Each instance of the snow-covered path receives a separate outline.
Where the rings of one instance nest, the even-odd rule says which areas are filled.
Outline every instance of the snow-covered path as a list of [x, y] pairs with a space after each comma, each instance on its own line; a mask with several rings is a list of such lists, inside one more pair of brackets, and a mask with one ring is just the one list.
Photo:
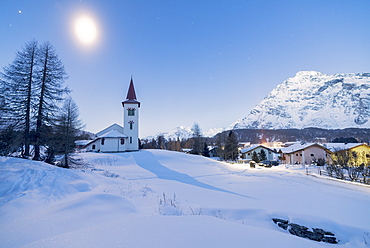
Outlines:
[[81, 155], [90, 166], [86, 170], [68, 170], [33, 161], [0, 157], [0, 247], [203, 247], [332, 247], [336, 245], [312, 241], [291, 235], [273, 223], [270, 218], [281, 218], [309, 227], [319, 227], [333, 232], [340, 241], [338, 247], [370, 247], [370, 188], [343, 183], [305, 175], [304, 169], [298, 168], [287, 169], [283, 166], [251, 169], [245, 165], [221, 163], [204, 157], [160, 150], [144, 150], [139, 152], [112, 154], [85, 153]]

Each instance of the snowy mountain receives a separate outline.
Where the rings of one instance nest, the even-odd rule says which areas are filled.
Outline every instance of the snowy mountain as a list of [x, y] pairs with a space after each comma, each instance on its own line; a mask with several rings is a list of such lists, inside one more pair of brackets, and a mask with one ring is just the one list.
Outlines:
[[177, 140], [178, 137], [180, 140], [185, 139], [192, 137], [192, 134], [191, 127], [179, 126], [181, 127], [177, 127], [168, 132], [162, 132], [157, 134], [156, 137], [163, 135], [167, 140], [171, 139], [173, 140]]
[[[184, 139], [188, 139], [192, 137], [192, 133], [191, 127], [180, 126], [173, 129], [169, 132], [158, 133], [155, 137], [151, 136], [146, 138], [149, 139], [155, 138], [161, 135], [163, 135], [167, 140], [171, 139], [172, 140], [177, 140], [178, 137], [180, 140]], [[216, 135], [218, 133], [225, 131], [225, 129], [223, 128], [214, 128], [202, 133], [204, 137], [212, 137]]]
[[212, 128], [205, 132], [203, 132], [203, 136], [206, 137], [214, 137], [215, 135], [224, 131], [226, 131], [226, 129], [224, 128]]
[[279, 85], [274, 89], [255, 107], [251, 111], [246, 117], [232, 124], [230, 129], [283, 129], [315, 127], [327, 129], [362, 128], [370, 128], [370, 73], [346, 74], [342, 74], [328, 75], [323, 73], [312, 71], [302, 71], [297, 73], [294, 77], [288, 79]]

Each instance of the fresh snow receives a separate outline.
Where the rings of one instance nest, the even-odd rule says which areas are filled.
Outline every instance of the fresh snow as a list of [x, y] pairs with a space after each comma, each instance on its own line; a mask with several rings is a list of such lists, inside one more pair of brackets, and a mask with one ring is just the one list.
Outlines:
[[[81, 153], [80, 155], [88, 166], [82, 170], [60, 168], [43, 163], [15, 158], [0, 157], [0, 247], [265, 247], [370, 247], [370, 188], [341, 181], [335, 181], [319, 176], [306, 176], [306, 169], [299, 166], [289, 166], [283, 165], [271, 168], [251, 168], [243, 164], [230, 164], [216, 161], [199, 156], [161, 150], [142, 150], [137, 152], [112, 154], [92, 153]], [[335, 245], [308, 240], [291, 235], [272, 222], [271, 218], [282, 218], [301, 225], [320, 228], [333, 232], [339, 240], [339, 244]], [[310, 167], [310, 173], [317, 173], [317, 167]]]

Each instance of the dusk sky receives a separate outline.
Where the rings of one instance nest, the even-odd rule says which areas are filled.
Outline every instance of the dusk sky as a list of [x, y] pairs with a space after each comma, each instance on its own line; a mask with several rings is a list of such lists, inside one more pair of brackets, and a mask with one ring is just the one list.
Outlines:
[[[24, 44], [34, 39], [41, 43], [48, 41], [52, 43], [64, 65], [69, 77], [66, 81], [66, 86], [73, 90], [72, 95], [80, 110], [80, 117], [86, 125], [86, 130], [95, 133], [114, 123], [123, 124], [123, 111], [121, 102], [125, 100], [131, 76], [134, 81], [137, 98], [141, 102], [140, 117], [140, 138], [171, 130], [178, 126], [192, 126], [196, 121], [204, 132], [211, 128], [227, 127], [237, 120], [242, 118], [274, 88], [286, 79], [303, 70], [314, 70], [329, 74], [370, 72], [370, 0], [294, 0], [290, 1], [236, 0], [171, 0], [130, 0], [93, 0], [89, 1], [65, 0], [1, 0], [0, 5], [0, 69], [14, 61], [16, 51], [21, 50]], [[82, 16], [88, 16], [96, 26], [96, 40], [93, 33], [84, 34], [81, 41], [75, 32], [76, 21]]]

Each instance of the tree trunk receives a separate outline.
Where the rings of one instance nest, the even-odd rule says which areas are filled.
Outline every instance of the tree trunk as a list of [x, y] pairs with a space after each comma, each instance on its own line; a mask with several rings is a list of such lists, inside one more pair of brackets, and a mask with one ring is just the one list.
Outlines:
[[26, 111], [26, 115], [25, 119], [26, 123], [25, 122], [24, 141], [25, 148], [24, 157], [28, 158], [30, 154], [30, 127], [30, 120], [31, 104], [32, 90], [33, 74], [33, 70], [35, 63], [35, 55], [37, 47], [37, 43], [35, 41], [32, 45], [32, 50], [31, 61], [29, 78], [28, 85], [27, 94]]
[[41, 84], [41, 88], [39, 104], [37, 119], [36, 126], [35, 145], [35, 154], [33, 160], [40, 160], [40, 156], [41, 136], [42, 121], [43, 113], [43, 109], [45, 93], [46, 82], [47, 70], [48, 54], [49, 50], [47, 49], [46, 48], [45, 60], [44, 58], [43, 74]]

